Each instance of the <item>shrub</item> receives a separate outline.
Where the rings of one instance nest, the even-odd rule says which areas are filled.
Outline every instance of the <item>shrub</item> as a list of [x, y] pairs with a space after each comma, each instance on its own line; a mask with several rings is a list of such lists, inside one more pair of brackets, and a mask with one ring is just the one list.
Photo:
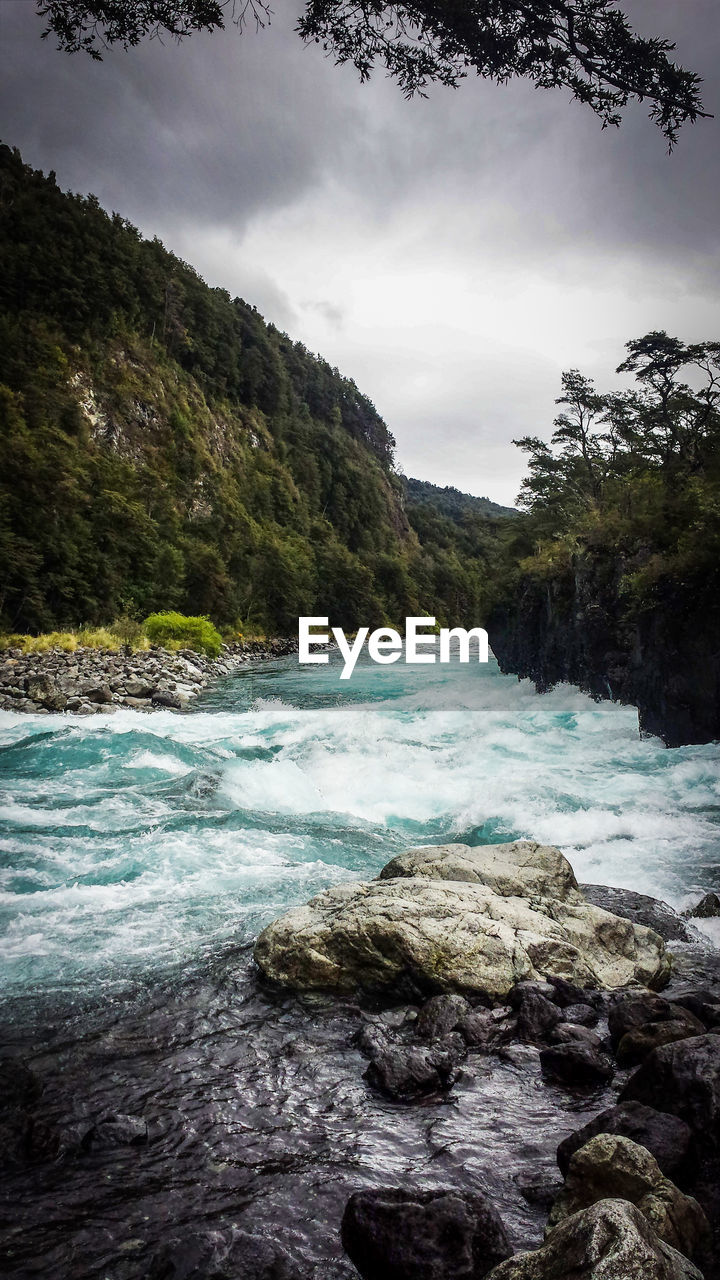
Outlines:
[[218, 657], [222, 646], [222, 638], [210, 620], [205, 616], [190, 617], [173, 611], [152, 614], [145, 620], [143, 627], [146, 635], [152, 643], [167, 647], [178, 648], [184, 647], [205, 653], [212, 658]]

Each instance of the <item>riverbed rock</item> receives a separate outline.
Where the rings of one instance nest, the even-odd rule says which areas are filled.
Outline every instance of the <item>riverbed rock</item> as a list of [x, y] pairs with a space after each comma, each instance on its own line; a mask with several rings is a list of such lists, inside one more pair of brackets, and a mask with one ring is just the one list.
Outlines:
[[454, 1030], [462, 1020], [471, 1013], [471, 1008], [466, 999], [460, 995], [448, 993], [431, 997], [421, 1008], [415, 1026], [416, 1035], [421, 1039], [431, 1041], [448, 1034]]
[[[650, 992], [634, 992], [621, 994], [610, 1002], [608, 1013], [608, 1030], [614, 1048], [616, 1048], [625, 1035], [649, 1024], [681, 1019], [686, 1012], [663, 997]], [[700, 1030], [704, 1029], [700, 1024]]]
[[643, 926], [651, 928], [667, 942], [678, 941], [692, 941], [693, 934], [678, 913], [664, 901], [625, 889], [609, 886], [590, 884], [581, 884], [580, 888], [587, 901]]
[[711, 891], [705, 894], [701, 900], [685, 914], [690, 918], [706, 919], [711, 918], [720, 917], [720, 896], [716, 893]]
[[609, 1082], [614, 1074], [614, 1067], [609, 1057], [587, 1042], [573, 1041], [567, 1043], [555, 1045], [542, 1050], [540, 1054], [540, 1063], [543, 1075], [546, 1079], [573, 1088], [596, 1088]]
[[[430, 875], [382, 874], [378, 881], [336, 885], [272, 922], [257, 939], [254, 958], [269, 979], [301, 990], [322, 989], [341, 991], [414, 988], [430, 993], [453, 992], [503, 999], [518, 982], [559, 975], [582, 987], [620, 987], [632, 982], [659, 988], [669, 979], [670, 965], [662, 940], [654, 933], [585, 903], [569, 881], [573, 873], [562, 870], [562, 855], [551, 858], [546, 847], [524, 841], [514, 864], [508, 846], [467, 849], [478, 877], [486, 855], [493, 876], [526, 872], [530, 850], [538, 851], [541, 877], [549, 865], [564, 897], [504, 896], [483, 882], [450, 878], [468, 865], [463, 852], [459, 869], [456, 845], [445, 860], [444, 848], [413, 851], [412, 869], [419, 870], [424, 855]], [[505, 850], [499, 864], [494, 853], [497, 847]], [[397, 869], [401, 858], [387, 865]]]
[[571, 1156], [592, 1138], [601, 1133], [619, 1135], [629, 1138], [649, 1151], [664, 1174], [669, 1177], [683, 1167], [689, 1154], [692, 1134], [688, 1125], [678, 1117], [658, 1111], [635, 1101], [626, 1101], [603, 1111], [586, 1124], [571, 1134], [560, 1143], [557, 1150], [557, 1164], [563, 1175], [567, 1174]]
[[557, 848], [526, 840], [503, 844], [479, 846], [451, 844], [410, 849], [391, 860], [380, 872], [379, 879], [414, 878], [419, 877], [485, 885], [504, 897], [526, 897], [535, 896], [565, 900], [577, 900], [577, 882], [570, 864]]
[[422, 1096], [446, 1091], [454, 1084], [458, 1076], [458, 1068], [466, 1053], [466, 1042], [458, 1032], [435, 1042], [432, 1046], [395, 1045], [379, 1043], [373, 1050], [369, 1045], [371, 1061], [365, 1073], [365, 1077], [371, 1086], [396, 1101], [410, 1102]]
[[564, 1188], [553, 1205], [548, 1220], [547, 1237], [568, 1217], [605, 1199], [624, 1199], [635, 1205], [650, 1222], [660, 1239], [688, 1257], [697, 1258], [709, 1242], [710, 1230], [705, 1214], [695, 1200], [683, 1194], [662, 1172], [650, 1152], [627, 1137], [602, 1133], [592, 1138], [571, 1156]]
[[720, 1035], [711, 1033], [683, 1040], [654, 1049], [626, 1083], [620, 1095], [620, 1101], [634, 1100], [678, 1116], [689, 1125], [699, 1146], [716, 1151], [720, 1146]]
[[172, 1237], [153, 1255], [142, 1280], [247, 1280], [300, 1280], [301, 1273], [286, 1252], [278, 1245], [262, 1236], [240, 1231], [200, 1231]]
[[512, 1252], [502, 1221], [489, 1200], [483, 1194], [447, 1189], [415, 1191], [409, 1188], [361, 1190], [350, 1197], [342, 1219], [341, 1236], [344, 1248], [364, 1280], [481, 1280], [498, 1263], [510, 1257]]
[[683, 1011], [685, 1017], [656, 1022], [652, 1022], [625, 1034], [619, 1042], [616, 1052], [618, 1064], [622, 1067], [639, 1065], [654, 1049], [666, 1044], [673, 1043], [695, 1035], [705, 1034], [705, 1027], [687, 1011]]
[[636, 1207], [624, 1199], [606, 1199], [569, 1217], [557, 1227], [543, 1247], [533, 1252], [520, 1254], [501, 1264], [490, 1273], [488, 1280], [703, 1280], [702, 1274], [692, 1262], [660, 1239], [650, 1223]]

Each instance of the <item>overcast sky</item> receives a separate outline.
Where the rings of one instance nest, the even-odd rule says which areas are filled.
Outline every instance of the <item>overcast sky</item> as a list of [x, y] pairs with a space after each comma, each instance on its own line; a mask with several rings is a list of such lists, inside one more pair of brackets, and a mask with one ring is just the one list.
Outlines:
[[[408, 103], [382, 74], [361, 86], [351, 68], [337, 68], [315, 47], [305, 48], [293, 32], [297, 4], [279, 0], [270, 30], [193, 37], [180, 46], [154, 41], [130, 52], [108, 51], [103, 62], [57, 53], [51, 41], [42, 41], [34, 0], [0, 0], [0, 136], [36, 167], [55, 170], [60, 186], [96, 194], [104, 208], [118, 211], [194, 265], [208, 282], [243, 296], [272, 321], [352, 377], [377, 406], [398, 440], [397, 461], [408, 474], [512, 503], [523, 471], [523, 458], [510, 442], [517, 434], [550, 434], [561, 370], [576, 366], [610, 386], [626, 340], [661, 327], [686, 339], [720, 338], [720, 119], [685, 126], [672, 156], [641, 106], [632, 107], [621, 130], [601, 130], [596, 118], [562, 91], [540, 92], [521, 84], [501, 88], [474, 80]], [[677, 40], [679, 60], [704, 76], [706, 109], [719, 112], [720, 16], [716, 0], [627, 0], [623, 6], [641, 30]]]

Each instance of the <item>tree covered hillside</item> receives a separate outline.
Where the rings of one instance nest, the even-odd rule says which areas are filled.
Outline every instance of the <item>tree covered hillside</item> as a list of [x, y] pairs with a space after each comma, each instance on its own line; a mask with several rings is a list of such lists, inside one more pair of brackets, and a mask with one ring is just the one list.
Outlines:
[[413, 527], [405, 512], [403, 483], [393, 468], [394, 440], [378, 412], [352, 381], [263, 320], [253, 306], [205, 284], [194, 270], [117, 214], [107, 215], [94, 198], [63, 193], [54, 179], [24, 165], [18, 151], [0, 145], [0, 628], [31, 632], [74, 623], [102, 623], [123, 612], [141, 615], [163, 607], [208, 614], [219, 624], [294, 631], [298, 614], [318, 612], [347, 627], [424, 612], [454, 623], [478, 622], [484, 608], [488, 527], [468, 558], [467, 538], [444, 527]]

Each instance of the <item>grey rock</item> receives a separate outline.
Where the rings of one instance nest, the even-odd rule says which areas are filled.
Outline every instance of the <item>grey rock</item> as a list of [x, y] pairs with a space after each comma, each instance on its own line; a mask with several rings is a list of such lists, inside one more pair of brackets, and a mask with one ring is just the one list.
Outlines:
[[456, 994], [445, 994], [432, 997], [424, 1003], [419, 1013], [416, 1024], [416, 1033], [420, 1039], [431, 1041], [448, 1034], [456, 1028], [461, 1020], [470, 1014], [470, 1006], [465, 998]]
[[626, 1083], [620, 1095], [620, 1101], [634, 1100], [680, 1117], [691, 1127], [698, 1145], [716, 1150], [720, 1144], [720, 1035], [710, 1033], [678, 1041], [653, 1050]]
[[703, 1280], [702, 1273], [685, 1257], [662, 1241], [646, 1218], [635, 1206], [622, 1199], [605, 1199], [569, 1217], [557, 1227], [543, 1247], [533, 1252], [519, 1254], [496, 1267], [489, 1275], [489, 1280]]
[[502, 1223], [490, 1201], [483, 1194], [447, 1189], [417, 1191], [410, 1188], [361, 1190], [350, 1197], [343, 1216], [341, 1234], [343, 1247], [364, 1280], [482, 1280], [498, 1262], [511, 1256], [512, 1250]]
[[595, 1087], [608, 1083], [614, 1074], [614, 1067], [609, 1057], [590, 1045], [579, 1042], [571, 1042], [546, 1048], [541, 1051], [540, 1058], [542, 1071], [545, 1078], [572, 1088], [582, 1088]]
[[683, 1167], [688, 1157], [692, 1135], [689, 1126], [677, 1117], [633, 1101], [627, 1101], [605, 1110], [582, 1127], [571, 1134], [560, 1143], [557, 1150], [557, 1165], [563, 1174], [567, 1173], [571, 1156], [593, 1137], [601, 1133], [621, 1135], [631, 1139], [649, 1151], [664, 1174], [669, 1177]]
[[720, 917], [720, 898], [716, 892], [707, 892], [697, 905], [686, 913], [688, 917], [702, 919]]

